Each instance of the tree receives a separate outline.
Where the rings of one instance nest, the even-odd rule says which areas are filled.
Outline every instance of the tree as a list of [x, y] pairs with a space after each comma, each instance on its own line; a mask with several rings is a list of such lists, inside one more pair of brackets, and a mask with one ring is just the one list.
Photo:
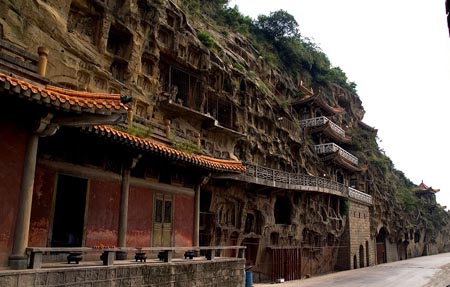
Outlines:
[[293, 16], [286, 11], [282, 10], [277, 10], [279, 11], [271, 12], [269, 16], [263, 15], [259, 15], [256, 23], [257, 27], [261, 30], [268, 36], [273, 39], [277, 40], [283, 38], [296, 38], [300, 36], [298, 28], [299, 26], [297, 22]]

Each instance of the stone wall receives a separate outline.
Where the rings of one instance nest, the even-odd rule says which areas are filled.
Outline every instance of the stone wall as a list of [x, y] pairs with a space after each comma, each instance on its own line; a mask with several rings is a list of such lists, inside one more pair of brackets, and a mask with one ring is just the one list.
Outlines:
[[369, 207], [365, 205], [350, 201], [349, 202], [349, 219], [350, 241], [350, 255], [351, 269], [364, 267], [374, 265], [375, 260], [374, 255], [374, 248], [373, 241], [370, 236], [370, 224]]
[[71, 286], [83, 287], [100, 286], [104, 287], [115, 286], [131, 286], [135, 287], [154, 286], [162, 287], [171, 286], [212, 286], [231, 287], [244, 286], [245, 280], [244, 259], [224, 259], [220, 261], [188, 263], [164, 263], [152, 265], [147, 264], [114, 266], [110, 267], [103, 266], [31, 270], [4, 272], [0, 273], [0, 286], [5, 287], [32, 287]]
[[397, 261], [399, 260], [398, 251], [398, 247], [396, 243], [395, 242], [393, 243], [388, 240], [386, 240], [386, 250], [387, 262], [392, 262]]

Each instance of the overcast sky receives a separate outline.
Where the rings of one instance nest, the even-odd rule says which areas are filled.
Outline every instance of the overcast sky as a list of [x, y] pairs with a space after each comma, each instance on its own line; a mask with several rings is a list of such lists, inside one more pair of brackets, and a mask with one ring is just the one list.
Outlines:
[[396, 168], [404, 172], [406, 176], [417, 185], [422, 181], [429, 186], [442, 189], [437, 195], [438, 203], [450, 207], [450, 141], [449, 137], [450, 129], [450, 39], [447, 26], [445, 8], [445, 0], [383, 0], [373, 1], [351, 0], [279, 0], [275, 1], [265, 0], [252, 1], [248, 0], [230, 0], [230, 6], [237, 5], [242, 13], [253, 18], [281, 9], [286, 10], [296, 18], [302, 35], [313, 39], [328, 56], [333, 66], [338, 66], [343, 69], [350, 81], [354, 81], [366, 112], [363, 122], [378, 129], [379, 144], [394, 163]]

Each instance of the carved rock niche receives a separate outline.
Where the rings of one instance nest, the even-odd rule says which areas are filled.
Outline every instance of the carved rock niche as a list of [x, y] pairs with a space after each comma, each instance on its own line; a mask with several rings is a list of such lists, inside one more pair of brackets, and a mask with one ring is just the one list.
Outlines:
[[121, 59], [127, 60], [130, 58], [132, 45], [132, 40], [133, 36], [126, 28], [118, 25], [111, 25], [110, 30], [108, 36], [107, 47], [107, 51], [113, 55], [113, 56], [123, 58]]
[[169, 50], [173, 50], [174, 46], [174, 32], [166, 28], [162, 27], [159, 30], [159, 41], [161, 45], [165, 48]]
[[67, 32], [77, 34], [80, 38], [94, 45], [96, 45], [98, 41], [98, 34], [100, 22], [100, 14], [97, 12], [100, 11], [100, 7], [96, 7], [89, 1], [73, 1], [71, 4], [68, 18], [67, 27]]

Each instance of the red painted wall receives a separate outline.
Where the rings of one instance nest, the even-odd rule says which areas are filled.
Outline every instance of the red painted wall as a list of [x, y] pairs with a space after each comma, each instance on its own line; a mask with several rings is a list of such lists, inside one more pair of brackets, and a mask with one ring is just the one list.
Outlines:
[[128, 214], [127, 237], [127, 246], [132, 247], [147, 247], [151, 246], [152, 221], [153, 211], [153, 193], [148, 188], [136, 187], [130, 187], [129, 197]]
[[194, 197], [185, 195], [175, 195], [174, 218], [174, 228], [175, 242], [175, 246], [192, 246], [193, 231], [194, 211]]
[[112, 181], [93, 179], [90, 182], [89, 192], [87, 224], [85, 224], [86, 232], [86, 237], [85, 246], [90, 247], [101, 244], [111, 246], [117, 246], [118, 216], [119, 218], [121, 186], [120, 181]]
[[0, 124], [0, 203], [0, 266], [8, 266], [8, 258], [11, 252], [17, 210], [20, 191], [20, 185], [22, 176], [24, 156], [28, 135], [25, 129], [15, 124], [1, 119]]
[[55, 185], [56, 172], [50, 170], [42, 166], [38, 165], [36, 169], [34, 187], [30, 226], [29, 241], [28, 246], [34, 247], [47, 246], [47, 241], [49, 233], [52, 205], [53, 196]]

